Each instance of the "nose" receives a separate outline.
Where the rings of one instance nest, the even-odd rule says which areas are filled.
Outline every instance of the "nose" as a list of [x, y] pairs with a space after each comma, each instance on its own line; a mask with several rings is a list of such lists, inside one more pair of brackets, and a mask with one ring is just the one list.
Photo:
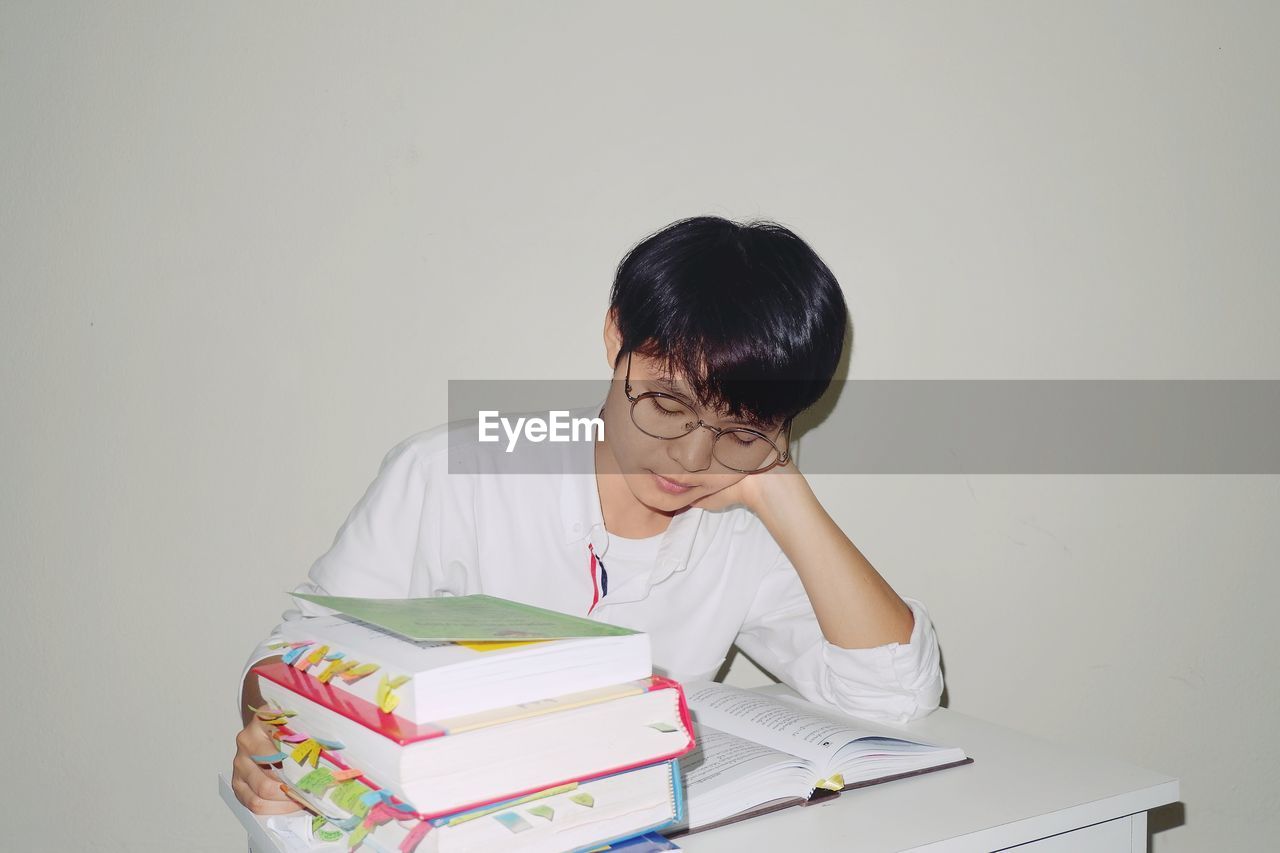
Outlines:
[[699, 428], [680, 438], [669, 441], [669, 456], [689, 472], [698, 472], [710, 467], [712, 459], [712, 446], [716, 437], [709, 428], [699, 424]]

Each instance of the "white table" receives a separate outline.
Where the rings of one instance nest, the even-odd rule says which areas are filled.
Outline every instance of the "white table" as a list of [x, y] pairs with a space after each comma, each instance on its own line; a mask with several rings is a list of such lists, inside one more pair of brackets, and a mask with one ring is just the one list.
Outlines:
[[[846, 792], [826, 804], [790, 809], [676, 839], [688, 853], [725, 853], [745, 851], [839, 851], [843, 853], [878, 853], [882, 851], [927, 851], [931, 853], [982, 853], [1010, 848], [1036, 853], [1083, 851], [1090, 853], [1146, 853], [1146, 811], [1179, 800], [1177, 779], [1097, 755], [1087, 748], [1066, 748], [943, 708], [905, 728], [919, 738], [964, 748], [974, 764]], [[252, 853], [276, 853], [281, 850], [264, 830], [265, 821], [241, 807], [223, 781], [219, 784], [224, 796], [249, 833]]]
[[1010, 848], [1037, 853], [1084, 851], [1091, 853], [1145, 853], [1147, 848], [1146, 811], [1179, 800], [1178, 780], [1081, 749], [1067, 748], [942, 708], [905, 728], [921, 739], [963, 747], [974, 764], [846, 792], [826, 804], [790, 809], [676, 840], [688, 853], [723, 853], [746, 850], [840, 851], [846, 853], [881, 851], [927, 851], [931, 853], [982, 853]]

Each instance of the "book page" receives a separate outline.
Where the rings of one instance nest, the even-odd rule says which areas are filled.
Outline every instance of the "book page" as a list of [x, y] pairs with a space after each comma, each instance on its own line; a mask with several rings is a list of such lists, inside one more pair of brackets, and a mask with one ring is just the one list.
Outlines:
[[730, 785], [756, 773], [777, 766], [792, 766], [803, 763], [795, 756], [783, 753], [759, 743], [751, 741], [699, 724], [695, 724], [697, 747], [680, 761], [680, 767], [690, 796], [707, 793], [713, 789]]
[[754, 692], [710, 682], [692, 682], [685, 685], [688, 704], [695, 721], [702, 725], [712, 727], [802, 758], [813, 764], [817, 773], [824, 775], [833, 756], [852, 740], [875, 735], [835, 716], [827, 716], [814, 706], [789, 703]]
[[815, 776], [811, 767], [803, 759], [695, 722], [697, 748], [679, 761], [679, 765], [686, 791], [687, 814], [685, 824], [694, 829], [715, 822], [764, 803], [786, 798], [805, 798], [811, 793]]

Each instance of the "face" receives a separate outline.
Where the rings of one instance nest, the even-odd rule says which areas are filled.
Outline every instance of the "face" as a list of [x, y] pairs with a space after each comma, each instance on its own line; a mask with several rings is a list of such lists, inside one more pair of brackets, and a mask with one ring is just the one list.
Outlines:
[[[649, 508], [666, 513], [680, 510], [693, 502], [725, 489], [749, 475], [727, 468], [712, 456], [713, 431], [699, 428], [680, 438], [664, 440], [646, 434], [636, 427], [631, 418], [631, 403], [624, 390], [628, 359], [624, 357], [615, 372], [604, 410], [606, 445], [612, 453], [633, 496]], [[680, 376], [665, 376], [665, 363], [637, 354], [631, 354], [630, 381], [633, 397], [652, 390], [672, 394], [690, 403], [693, 398], [687, 382]], [[699, 408], [698, 413], [707, 424], [723, 429], [743, 426], [761, 431], [772, 438], [777, 433], [778, 425], [761, 425], [733, 419], [721, 407], [714, 412]]]

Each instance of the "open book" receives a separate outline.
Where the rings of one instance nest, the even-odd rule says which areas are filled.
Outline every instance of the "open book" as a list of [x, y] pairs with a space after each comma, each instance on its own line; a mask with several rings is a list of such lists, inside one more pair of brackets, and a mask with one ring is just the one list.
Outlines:
[[908, 739], [899, 731], [850, 718], [790, 695], [772, 695], [709, 682], [686, 682], [686, 698], [694, 720], [697, 748], [680, 761], [687, 796], [686, 825], [691, 832], [809, 801], [818, 792], [828, 797], [838, 791], [972, 762], [961, 749], [930, 744]]

